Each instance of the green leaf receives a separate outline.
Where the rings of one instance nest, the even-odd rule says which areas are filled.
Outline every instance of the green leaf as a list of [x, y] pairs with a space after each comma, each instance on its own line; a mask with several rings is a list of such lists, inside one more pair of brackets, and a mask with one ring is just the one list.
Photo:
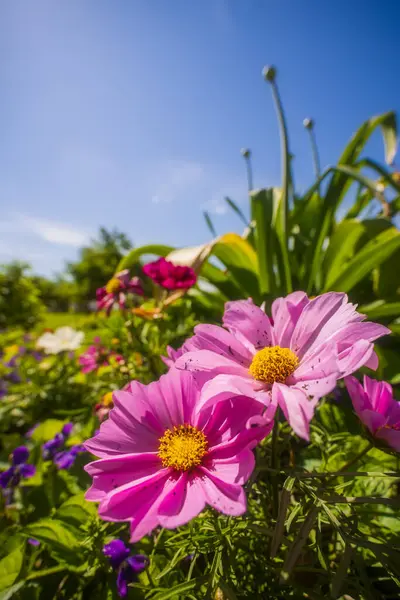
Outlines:
[[215, 238], [217, 235], [215, 228], [213, 224], [210, 216], [208, 212], [207, 211], [203, 211], [203, 214], [207, 225], [211, 233]]
[[325, 274], [325, 287], [329, 288], [332, 283], [341, 273], [345, 265], [353, 258], [356, 245], [360, 238], [365, 232], [365, 227], [359, 221], [347, 219], [343, 221], [338, 225], [331, 238], [325, 256], [323, 267]]
[[368, 120], [358, 129], [346, 147], [338, 162], [338, 166], [328, 168], [306, 194], [307, 198], [318, 188], [323, 179], [333, 172], [323, 203], [323, 209], [320, 222], [317, 226], [317, 232], [314, 242], [311, 247], [307, 258], [310, 262], [311, 266], [307, 290], [311, 290], [316, 280], [321, 260], [321, 254], [324, 242], [334, 222], [334, 216], [352, 182], [356, 180], [362, 183], [376, 194], [380, 194], [374, 182], [356, 172], [361, 167], [356, 162], [370, 136], [377, 127], [381, 127], [384, 139], [386, 152], [386, 160], [390, 164], [396, 152], [396, 118], [394, 112], [388, 112]]
[[387, 317], [400, 317], [400, 302], [386, 302], [383, 300], [378, 300], [370, 304], [361, 306], [358, 309], [359, 312], [367, 315], [368, 318], [373, 320], [382, 318]]
[[362, 248], [353, 259], [348, 262], [346, 267], [342, 271], [329, 285], [325, 285], [324, 291], [335, 291], [348, 292], [360, 281], [374, 269], [391, 256], [400, 246], [400, 234], [394, 226], [379, 234]]
[[[9, 600], [25, 585], [25, 581], [19, 581], [19, 582], [15, 584], [1, 592], [0, 593], [0, 600]], [[0, 581], [0, 585], [1, 587], [1, 583]]]
[[71, 497], [58, 508], [55, 514], [55, 518], [73, 525], [78, 526], [86, 524], [88, 520], [97, 514], [96, 507], [91, 503], [85, 500], [83, 492]]
[[79, 555], [80, 547], [79, 531], [67, 524], [57, 519], [51, 519], [49, 518], [40, 520], [27, 526], [21, 533], [27, 537], [32, 537], [43, 543], [47, 544], [50, 549], [56, 554], [58, 558], [68, 563], [76, 564], [83, 562]]
[[256, 250], [258, 255], [259, 265], [260, 291], [263, 295], [271, 293], [275, 290], [275, 281], [273, 269], [274, 255], [274, 242], [273, 223], [274, 201], [274, 188], [255, 190], [250, 193], [251, 203], [252, 220], [256, 222], [255, 239]]
[[154, 255], [164, 257], [174, 250], [173, 247], [161, 244], [151, 244], [132, 249], [127, 255], [122, 258], [116, 270], [116, 272], [126, 269], [131, 269], [134, 265], [138, 263], [140, 259], [143, 255]]
[[66, 422], [56, 419], [47, 419], [38, 425], [32, 433], [31, 438], [34, 442], [43, 443], [53, 438], [57, 433], [61, 432], [63, 426]]
[[195, 589], [199, 585], [204, 582], [204, 578], [197, 578], [181, 584], [175, 586], [165, 591], [163, 591], [153, 596], [152, 600], [166, 600], [178, 598], [190, 591]]
[[246, 226], [250, 225], [249, 224], [244, 214], [236, 203], [228, 197], [225, 197], [225, 200], [230, 207], [239, 217]]
[[21, 570], [23, 562], [24, 554], [24, 544], [14, 550], [0, 561], [0, 591], [5, 591], [13, 585], [17, 578]]

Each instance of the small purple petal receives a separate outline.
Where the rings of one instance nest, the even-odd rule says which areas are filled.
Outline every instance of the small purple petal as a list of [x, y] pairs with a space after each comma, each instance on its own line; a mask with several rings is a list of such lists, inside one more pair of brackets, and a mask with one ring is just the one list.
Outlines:
[[127, 563], [134, 572], [136, 574], [140, 573], [141, 572], [148, 567], [149, 563], [149, 558], [145, 555], [139, 554], [135, 554], [137, 555], [133, 555], [126, 560]]
[[103, 546], [103, 552], [106, 557], [110, 560], [111, 566], [115, 569], [119, 567], [122, 563], [129, 555], [130, 551], [128, 547], [126, 547], [123, 541], [119, 539], [116, 539]]
[[26, 462], [29, 456], [29, 451], [27, 447], [25, 446], [20, 446], [16, 448], [15, 448], [13, 452], [12, 459], [12, 464], [16, 466]]
[[27, 540], [30, 545], [35, 546], [35, 547], [40, 546], [40, 541], [37, 540], [33, 538], [28, 538], [28, 540]]
[[54, 458], [54, 462], [58, 468], [59, 469], [69, 469], [74, 463], [76, 458], [75, 454], [69, 451], [64, 451], [56, 454]]
[[30, 438], [32, 437], [32, 435], [36, 429], [39, 425], [39, 423], [37, 423], [26, 432], [25, 437]]
[[128, 584], [132, 579], [132, 574], [130, 570], [131, 569], [123, 568], [119, 571], [117, 578], [117, 587], [118, 595], [122, 598], [126, 598], [128, 591]]
[[5, 489], [11, 480], [13, 476], [15, 471], [15, 467], [10, 467], [9, 469], [5, 471], [0, 474], [0, 487], [4, 489]]
[[36, 471], [36, 469], [35, 465], [29, 464], [22, 464], [20, 468], [20, 473], [23, 478], [29, 478], [35, 475]]
[[73, 428], [74, 424], [72, 423], [68, 423], [64, 425], [62, 429], [62, 434], [64, 437], [68, 437], [70, 434]]

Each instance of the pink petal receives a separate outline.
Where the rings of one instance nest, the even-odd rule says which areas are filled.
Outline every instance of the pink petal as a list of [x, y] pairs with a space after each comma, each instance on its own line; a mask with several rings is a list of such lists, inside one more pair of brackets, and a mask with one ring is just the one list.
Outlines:
[[175, 365], [178, 369], [187, 370], [195, 373], [200, 372], [205, 372], [211, 374], [226, 373], [247, 376], [247, 369], [236, 362], [223, 356], [217, 354], [208, 350], [199, 350], [197, 351], [191, 351], [186, 353], [176, 361]]
[[394, 403], [392, 386], [388, 383], [383, 381], [377, 381], [364, 375], [364, 390], [369, 399], [372, 409], [382, 414], [388, 414]]
[[303, 292], [294, 292], [283, 298], [277, 298], [272, 304], [272, 314], [274, 322], [274, 330], [276, 338], [276, 343], [282, 347], [290, 347], [291, 338], [296, 324], [304, 308], [309, 302], [307, 295]]
[[375, 351], [373, 351], [370, 357], [364, 364], [365, 367], [367, 367], [372, 370], [376, 371], [379, 365], [379, 359]]
[[191, 373], [179, 370], [175, 368], [171, 368], [167, 375], [161, 376], [159, 380], [148, 386], [148, 393], [149, 397], [153, 403], [155, 413], [159, 421], [165, 429], [169, 429], [176, 425], [187, 423], [191, 422], [192, 414], [198, 398], [200, 394], [196, 382]]
[[366, 340], [360, 339], [344, 351], [339, 353], [339, 366], [343, 377], [349, 375], [357, 370], [362, 366], [369, 362], [374, 351], [373, 344]]
[[387, 428], [384, 427], [375, 433], [376, 437], [382, 439], [397, 452], [400, 452], [400, 431], [398, 430]]
[[365, 393], [363, 388], [359, 381], [355, 377], [351, 376], [348, 376], [344, 378], [345, 384], [353, 405], [353, 407], [359, 418], [363, 409], [371, 406], [370, 401]]
[[142, 453], [136, 454], [114, 456], [110, 458], [96, 461], [88, 464], [84, 468], [93, 479], [93, 484], [86, 493], [86, 499], [92, 501], [100, 501], [111, 491], [124, 485], [154, 474], [161, 468], [161, 462], [156, 453]]
[[226, 483], [241, 485], [247, 482], [255, 466], [255, 460], [253, 452], [250, 449], [246, 448], [240, 452], [231, 457], [223, 459], [217, 458], [207, 458], [204, 464], [205, 468]]
[[196, 346], [200, 350], [209, 350], [219, 355], [234, 361], [240, 365], [247, 367], [251, 362], [254, 352], [250, 352], [233, 334], [218, 326], [214, 325], [197, 325], [194, 330], [196, 335], [190, 339], [190, 347]]
[[385, 425], [387, 421], [387, 417], [381, 414], [369, 409], [363, 409], [359, 415], [360, 419], [369, 430], [374, 434], [379, 429]]
[[182, 473], [177, 481], [175, 481], [173, 487], [163, 497], [158, 509], [159, 522], [161, 526], [170, 529], [181, 526], [194, 518], [204, 509], [206, 502], [202, 488], [197, 478], [195, 473], [191, 474], [187, 473]]
[[331, 292], [317, 297], [309, 302], [304, 308], [294, 329], [290, 345], [290, 349], [301, 359], [307, 352], [311, 351], [319, 336], [326, 339], [332, 330], [336, 330], [344, 324], [337, 317], [340, 307], [347, 301], [347, 296], [341, 293]]
[[[324, 377], [324, 378], [311, 380], [296, 381], [290, 386], [302, 391], [310, 398], [319, 399], [331, 392], [336, 386], [338, 378], [339, 377], [335, 374]], [[287, 386], [289, 383], [287, 380]]]
[[274, 335], [269, 318], [262, 309], [257, 306], [250, 300], [226, 302], [225, 309], [223, 319], [223, 325], [233, 334], [254, 354], [254, 349], [260, 349], [269, 346], [275, 345]]
[[237, 396], [245, 396], [249, 398], [253, 398], [257, 401], [265, 405], [270, 404], [270, 396], [267, 391], [258, 392], [254, 390], [254, 381], [248, 373], [238, 376], [225, 374], [217, 375], [203, 386], [201, 391], [200, 398], [196, 406], [196, 412], [198, 413], [202, 410], [224, 400]]
[[274, 383], [272, 389], [272, 397], [281, 408], [287, 420], [296, 434], [304, 439], [309, 440], [309, 424], [313, 416], [315, 406], [317, 401], [308, 399], [307, 395], [302, 391], [295, 388], [290, 388], [284, 384]]
[[237, 516], [242, 515], [246, 510], [246, 497], [243, 489], [240, 485], [229, 484], [224, 482], [214, 475], [204, 467], [199, 468], [203, 476], [200, 481], [201, 486], [207, 503], [218, 511], [228, 515]]
[[132, 482], [123, 485], [108, 493], [99, 505], [99, 514], [104, 520], [123, 521], [133, 519], [139, 522], [144, 514], [142, 511], [142, 507], [155, 503], [164, 488], [165, 484], [170, 476], [170, 469], [160, 469], [156, 473]]

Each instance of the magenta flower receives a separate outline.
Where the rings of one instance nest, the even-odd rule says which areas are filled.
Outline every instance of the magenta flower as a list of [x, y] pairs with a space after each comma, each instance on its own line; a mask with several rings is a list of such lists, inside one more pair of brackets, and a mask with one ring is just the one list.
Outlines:
[[200, 394], [194, 378], [188, 373], [173, 368], [158, 381], [146, 386], [134, 381], [123, 391], [113, 392], [114, 406], [107, 420], [101, 424], [99, 433], [85, 443], [85, 448], [102, 459], [86, 465], [85, 469], [93, 478], [93, 484], [86, 494], [87, 500], [100, 502], [99, 515], [106, 521], [130, 521], [131, 541], [137, 541], [158, 526], [174, 528], [186, 523], [199, 514], [207, 504], [228, 515], [242, 515], [246, 509], [246, 500], [243, 485], [249, 478], [255, 463], [251, 448], [271, 431], [272, 423], [269, 414], [262, 416], [264, 408], [260, 403], [241, 397], [235, 399], [236, 410], [232, 410], [232, 401], [219, 402], [213, 409], [203, 410], [198, 405]]
[[142, 285], [140, 279], [137, 277], [130, 278], [129, 271], [127, 270], [123, 270], [115, 275], [104, 287], [97, 289], [96, 293], [97, 309], [100, 310], [105, 310], [109, 314], [114, 304], [118, 304], [120, 308], [125, 308], [126, 304], [126, 297], [129, 293], [141, 296], [144, 294]]
[[196, 284], [197, 277], [193, 269], [187, 266], [175, 265], [164, 258], [159, 258], [159, 259], [143, 266], [143, 272], [157, 284], [162, 287], [169, 290], [187, 289]]
[[372, 368], [377, 368], [377, 359], [372, 342], [391, 331], [381, 325], [363, 321], [364, 316], [356, 312], [355, 306], [349, 303], [345, 294], [332, 292], [310, 299], [302, 292], [294, 292], [286, 297], [275, 300], [272, 305], [273, 324], [266, 314], [250, 300], [227, 302], [223, 322], [226, 329], [212, 325], [198, 325], [195, 329], [195, 335], [184, 344], [190, 350], [177, 359], [175, 364], [178, 368], [189, 370], [209, 379], [202, 389], [200, 408], [210, 407], [216, 401], [238, 394], [261, 401], [266, 405], [279, 405], [294, 431], [301, 437], [309, 440], [309, 423], [313, 416], [315, 406], [320, 398], [334, 389], [337, 380], [353, 372], [364, 364]]
[[345, 378], [345, 383], [355, 411], [362, 422], [369, 430], [374, 437], [382, 440], [398, 452], [400, 452], [400, 403], [393, 397], [393, 393], [391, 385], [384, 381], [376, 381], [364, 375], [364, 386], [354, 377], [349, 376]]

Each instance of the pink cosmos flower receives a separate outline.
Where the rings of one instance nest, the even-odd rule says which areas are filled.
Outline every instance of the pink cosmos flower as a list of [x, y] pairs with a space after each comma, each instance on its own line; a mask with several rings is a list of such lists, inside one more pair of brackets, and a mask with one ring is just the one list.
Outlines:
[[383, 440], [398, 452], [400, 452], [400, 403], [393, 396], [392, 386], [388, 382], [374, 380], [365, 375], [363, 387], [356, 378], [350, 376], [345, 378], [345, 383], [353, 404], [354, 409], [362, 422], [367, 427], [374, 437]]
[[164, 258], [159, 258], [159, 259], [143, 266], [143, 272], [157, 284], [166, 289], [170, 290], [187, 289], [195, 285], [197, 278], [193, 269], [187, 266], [175, 265]]
[[107, 314], [109, 314], [114, 304], [118, 304], [120, 308], [124, 308], [126, 304], [126, 295], [130, 293], [142, 296], [144, 295], [143, 287], [139, 278], [137, 277], [130, 278], [129, 271], [127, 270], [123, 270], [115, 275], [104, 287], [97, 289], [96, 293], [97, 309], [100, 310], [106, 310]]
[[107, 420], [101, 424], [99, 433], [85, 443], [85, 447], [101, 459], [87, 465], [85, 469], [93, 478], [93, 484], [86, 494], [87, 500], [99, 502], [99, 515], [106, 521], [130, 521], [132, 542], [136, 541], [157, 527], [175, 528], [197, 516], [207, 504], [228, 515], [242, 515], [246, 509], [246, 500], [243, 485], [248, 479], [254, 467], [255, 460], [251, 448], [268, 434], [273, 426], [269, 415], [261, 416], [264, 408], [260, 403], [241, 397], [235, 398], [237, 410], [233, 410], [231, 401], [220, 402], [210, 409], [198, 409], [199, 390], [192, 375], [173, 368], [158, 381], [146, 386], [134, 381], [126, 390], [113, 393], [114, 405]]
[[331, 292], [310, 300], [304, 292], [295, 292], [284, 298], [279, 298], [272, 303], [273, 324], [264, 311], [250, 300], [227, 302], [223, 322], [226, 329], [213, 325], [198, 325], [195, 329], [195, 335], [185, 343], [185, 348], [190, 350], [177, 359], [175, 364], [178, 368], [192, 371], [208, 379], [202, 390], [200, 407], [204, 408], [235, 394], [257, 399], [267, 405], [279, 405], [294, 431], [301, 437], [309, 440], [309, 423], [313, 416], [315, 406], [320, 398], [334, 389], [337, 380], [364, 365], [377, 368], [377, 357], [373, 349], [373, 341], [390, 332], [385, 326], [368, 322], [362, 322], [365, 317], [357, 312], [355, 306], [349, 303], [346, 294]]

